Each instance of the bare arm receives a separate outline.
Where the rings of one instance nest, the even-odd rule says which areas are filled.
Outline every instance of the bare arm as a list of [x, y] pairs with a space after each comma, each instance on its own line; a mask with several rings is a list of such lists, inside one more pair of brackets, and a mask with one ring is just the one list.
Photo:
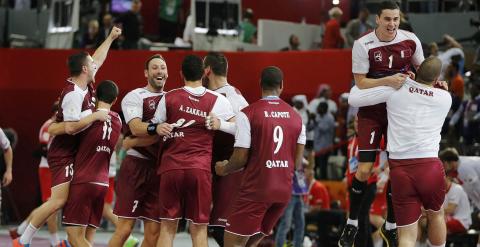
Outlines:
[[224, 176], [229, 174], [242, 168], [246, 165], [248, 158], [249, 153], [249, 149], [248, 148], [244, 148], [236, 147], [232, 155], [229, 160], [230, 161], [220, 161], [216, 163], [215, 170], [218, 176]]
[[108, 117], [108, 112], [104, 111], [97, 111], [83, 118], [78, 121], [70, 121], [58, 123], [53, 123], [49, 126], [48, 130], [49, 134], [53, 135], [57, 135], [66, 134], [73, 135], [77, 133], [95, 121], [106, 121]]
[[128, 124], [129, 128], [133, 135], [137, 137], [143, 137], [148, 136], [147, 129], [149, 123], [143, 122], [139, 118], [135, 118], [129, 121]]
[[445, 214], [448, 215], [452, 215], [455, 211], [457, 207], [457, 204], [452, 203], [448, 203], [447, 207], [444, 210]]
[[295, 163], [296, 169], [301, 169], [303, 165], [303, 161], [304, 145], [302, 144], [297, 144], [296, 146]]
[[462, 45], [456, 41], [453, 37], [447, 34], [445, 34], [444, 37], [444, 39], [451, 48], [458, 48], [463, 49]]
[[109, 35], [105, 40], [97, 49], [93, 55], [92, 58], [97, 66], [99, 67], [102, 65], [106, 58], [112, 42], [120, 36], [122, 32], [120, 28], [116, 27], [113, 27]]
[[348, 101], [349, 104], [355, 107], [362, 107], [371, 105], [375, 105], [381, 103], [386, 102], [392, 93], [393, 93], [397, 90], [391, 87], [381, 86], [362, 90], [355, 86], [351, 89]]
[[367, 78], [365, 74], [354, 74], [354, 78], [356, 86], [361, 89], [366, 89], [375, 87], [380, 86], [389, 86], [397, 89], [401, 87], [405, 81], [405, 80], [408, 75], [397, 73], [397, 74], [390, 76], [385, 77], [376, 79], [371, 78]]
[[123, 140], [122, 147], [126, 150], [127, 150], [133, 147], [146, 147], [152, 145], [157, 142], [158, 142], [160, 137], [158, 136], [147, 136], [145, 137], [127, 137]]
[[7, 148], [9, 149], [4, 150], [4, 162], [5, 160], [6, 169], [2, 182], [2, 186], [7, 186], [11, 183], [13, 176], [12, 178], [12, 173], [13, 155], [13, 151], [11, 147], [11, 146]]

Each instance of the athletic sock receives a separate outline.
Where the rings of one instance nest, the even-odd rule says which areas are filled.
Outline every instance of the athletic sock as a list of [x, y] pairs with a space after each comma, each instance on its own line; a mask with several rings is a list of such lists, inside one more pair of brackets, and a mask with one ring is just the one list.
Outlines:
[[358, 218], [357, 220], [353, 220], [349, 218], [348, 217], [347, 222], [346, 224], [348, 225], [352, 225], [356, 227], [358, 227]]
[[52, 246], [57, 246], [60, 242], [58, 236], [59, 235], [55, 232], [56, 233], [50, 233], [50, 242]]
[[23, 244], [30, 244], [35, 234], [38, 230], [38, 229], [34, 227], [30, 222], [22, 235], [19, 240], [20, 243]]
[[17, 231], [17, 232], [20, 236], [21, 235], [25, 232], [25, 228], [26, 229], [28, 225], [28, 221], [26, 220], [25, 220], [18, 226]]
[[365, 180], [364, 182], [360, 181], [354, 176], [351, 187], [349, 190], [350, 208], [349, 219], [355, 220], [358, 219], [358, 215], [363, 199], [367, 185], [367, 183]]

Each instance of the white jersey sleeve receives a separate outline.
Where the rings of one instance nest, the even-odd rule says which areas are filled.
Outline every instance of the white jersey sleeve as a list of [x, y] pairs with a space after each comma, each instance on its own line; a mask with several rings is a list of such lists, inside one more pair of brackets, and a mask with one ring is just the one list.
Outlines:
[[155, 112], [153, 119], [151, 120], [153, 124], [154, 123], [163, 123], [167, 120], [166, 111], [166, 95], [163, 97], [162, 97]]
[[370, 66], [369, 61], [368, 52], [365, 46], [358, 40], [356, 40], [353, 47], [352, 52], [352, 73], [357, 74], [367, 74], [369, 70]]
[[121, 105], [122, 111], [124, 115], [125, 121], [128, 124], [132, 119], [137, 118], [142, 119], [143, 117], [143, 106], [141, 97], [134, 91], [129, 92], [123, 99], [121, 103]]
[[297, 140], [297, 144], [300, 144], [305, 145], [306, 141], [306, 129], [304, 124], [302, 124], [302, 129], [299, 136]]
[[238, 112], [240, 113], [236, 116], [236, 122], [237, 128], [235, 138], [235, 142], [234, 147], [249, 148], [250, 148], [251, 144], [251, 128], [250, 123], [247, 116], [242, 112]]
[[62, 101], [62, 105], [64, 121], [78, 121], [81, 119], [82, 115], [82, 109], [83, 99], [84, 99], [83, 95], [79, 93], [75, 90], [70, 92], [65, 95]]
[[412, 65], [414, 65], [415, 69], [416, 67], [417, 69], [424, 60], [424, 55], [422, 45], [420, 41], [416, 35], [414, 33], [412, 39], [412, 41], [413, 39], [416, 45], [416, 49], [414, 53], [411, 61]]
[[392, 93], [396, 92], [396, 89], [386, 86], [380, 86], [372, 88], [366, 89], [359, 89], [356, 85], [351, 89], [348, 100], [349, 104], [355, 107], [362, 107], [386, 102]]
[[226, 97], [220, 94], [215, 94], [218, 96], [214, 105], [212, 109], [212, 113], [218, 118], [222, 120], [227, 121], [236, 115], [233, 111], [232, 106], [228, 100], [227, 101]]
[[227, 99], [228, 99], [232, 106], [233, 112], [236, 114], [238, 114], [241, 110], [249, 105], [248, 103], [243, 96], [237, 93], [235, 93], [231, 95], [230, 96], [229, 98], [227, 94]]
[[2, 150], [7, 150], [10, 146], [10, 142], [2, 129], [0, 127], [0, 148], [2, 148]]

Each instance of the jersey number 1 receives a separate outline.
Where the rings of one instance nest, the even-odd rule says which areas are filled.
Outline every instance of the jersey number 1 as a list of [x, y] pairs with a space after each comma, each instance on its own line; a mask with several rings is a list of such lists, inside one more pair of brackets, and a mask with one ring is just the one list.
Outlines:
[[283, 142], [283, 131], [281, 127], [279, 126], [275, 126], [273, 135], [274, 143], [276, 143], [276, 147], [274, 151], [274, 154], [278, 153], [279, 150]]
[[393, 55], [391, 55], [388, 57], [389, 61], [389, 68], [392, 68], [393, 62]]

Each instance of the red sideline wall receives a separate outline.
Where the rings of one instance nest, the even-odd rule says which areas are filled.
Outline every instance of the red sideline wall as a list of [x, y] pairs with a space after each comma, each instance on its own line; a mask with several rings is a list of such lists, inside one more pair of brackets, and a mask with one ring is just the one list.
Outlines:
[[[53, 101], [57, 99], [68, 75], [66, 64], [67, 57], [76, 51], [66, 50], [0, 49], [0, 127], [13, 127], [19, 133], [19, 141], [14, 156], [14, 182], [10, 187], [10, 191], [19, 210], [20, 217], [26, 217], [30, 210], [36, 206], [39, 191], [37, 173], [38, 161], [32, 157], [32, 153], [38, 142], [38, 131], [41, 125], [50, 115], [50, 108]], [[241, 91], [250, 103], [260, 97], [259, 80], [259, 74], [264, 67], [271, 65], [279, 66], [284, 72], [285, 78], [283, 98], [289, 101], [294, 94], [306, 94], [310, 100], [315, 94], [319, 84], [327, 83], [332, 86], [334, 100], [341, 93], [349, 90], [351, 79], [351, 50], [341, 51], [325, 50], [308, 52], [260, 52], [226, 53], [229, 63], [229, 81]], [[108, 79], [115, 81], [119, 86], [122, 98], [129, 90], [146, 85], [146, 81], [143, 74], [144, 61], [155, 52], [143, 51], [110, 51], [108, 58], [95, 77], [97, 81]], [[180, 87], [182, 83], [179, 73], [183, 57], [192, 52], [182, 51], [161, 53], [166, 59], [169, 71], [169, 76], [166, 86], [167, 90]], [[119, 103], [114, 109], [119, 110]], [[201, 56], [206, 53], [196, 53]]]

